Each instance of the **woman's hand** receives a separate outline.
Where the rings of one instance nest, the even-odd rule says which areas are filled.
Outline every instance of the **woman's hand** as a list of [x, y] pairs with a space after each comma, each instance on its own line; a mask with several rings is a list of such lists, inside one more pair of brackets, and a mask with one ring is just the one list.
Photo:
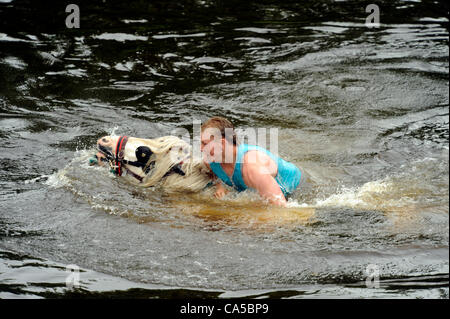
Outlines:
[[216, 192], [215, 190], [214, 196], [219, 199], [221, 199], [224, 195], [228, 193], [228, 191], [223, 185], [220, 181], [216, 184]]

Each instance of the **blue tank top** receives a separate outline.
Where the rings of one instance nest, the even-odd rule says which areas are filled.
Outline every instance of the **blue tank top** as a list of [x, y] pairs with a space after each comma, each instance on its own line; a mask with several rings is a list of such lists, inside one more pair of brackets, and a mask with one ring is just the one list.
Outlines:
[[284, 160], [261, 147], [254, 145], [240, 144], [237, 151], [235, 168], [231, 180], [229, 177], [224, 171], [220, 163], [214, 162], [209, 163], [210, 166], [214, 174], [226, 184], [234, 188], [240, 192], [245, 190], [248, 188], [244, 181], [243, 182], [241, 167], [242, 167], [243, 157], [245, 153], [251, 150], [256, 150], [266, 153], [277, 164], [278, 170], [275, 179], [280, 187], [284, 195], [287, 196], [293, 192], [300, 183], [301, 176], [301, 172], [299, 168], [293, 164]]

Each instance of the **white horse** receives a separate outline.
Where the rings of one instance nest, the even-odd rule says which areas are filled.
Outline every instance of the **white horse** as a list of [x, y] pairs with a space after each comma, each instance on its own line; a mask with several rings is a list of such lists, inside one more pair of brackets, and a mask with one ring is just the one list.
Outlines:
[[98, 164], [109, 163], [111, 168], [117, 176], [125, 176], [130, 181], [144, 187], [157, 186], [161, 186], [166, 192], [199, 192], [206, 188], [211, 183], [211, 174], [201, 158], [194, 158], [191, 146], [186, 142], [174, 136], [168, 136], [152, 139], [145, 139], [133, 137], [121, 136], [103, 136], [97, 142], [97, 146], [98, 152], [96, 156]]

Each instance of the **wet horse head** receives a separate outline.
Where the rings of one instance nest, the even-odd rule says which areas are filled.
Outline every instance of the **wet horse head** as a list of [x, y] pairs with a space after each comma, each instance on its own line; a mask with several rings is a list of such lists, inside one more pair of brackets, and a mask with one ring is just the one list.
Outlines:
[[97, 152], [96, 156], [99, 164], [109, 163], [110, 167], [117, 176], [127, 175], [132, 177], [134, 181], [143, 186], [153, 186], [161, 181], [163, 185], [167, 190], [179, 190], [198, 191], [206, 187], [209, 182], [208, 171], [201, 159], [194, 159], [191, 150], [191, 146], [186, 142], [174, 136], [168, 136], [152, 139], [145, 139], [133, 137], [121, 136], [104, 136], [97, 140]]

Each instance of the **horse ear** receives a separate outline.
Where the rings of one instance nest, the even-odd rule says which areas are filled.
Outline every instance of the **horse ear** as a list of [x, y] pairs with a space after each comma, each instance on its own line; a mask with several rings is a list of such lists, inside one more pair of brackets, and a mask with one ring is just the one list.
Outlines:
[[145, 146], [140, 146], [136, 149], [135, 154], [138, 162], [139, 162], [145, 165], [149, 160], [151, 156], [153, 153], [149, 147]]

